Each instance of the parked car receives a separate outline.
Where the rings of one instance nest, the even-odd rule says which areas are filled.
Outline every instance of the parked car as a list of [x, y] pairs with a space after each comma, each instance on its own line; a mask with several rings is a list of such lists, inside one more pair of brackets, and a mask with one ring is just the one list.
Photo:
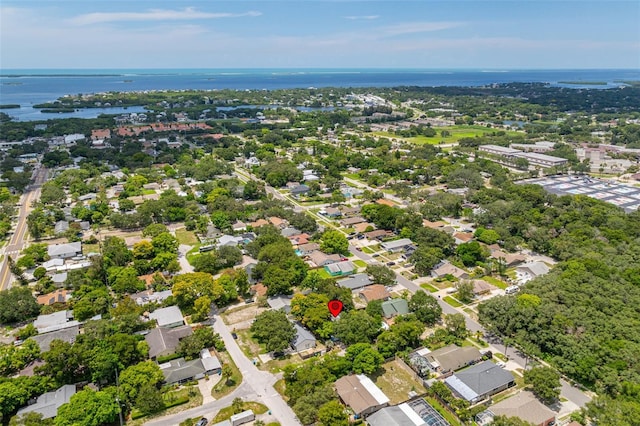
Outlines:
[[388, 261], [386, 265], [389, 266], [394, 266], [396, 263], [394, 261], [390, 261], [389, 263]]
[[197, 426], [206, 426], [208, 424], [208, 420], [207, 419], [203, 417], [194, 425]]
[[238, 337], [236, 333], [234, 332], [231, 333], [231, 334], [234, 339], [237, 339]]

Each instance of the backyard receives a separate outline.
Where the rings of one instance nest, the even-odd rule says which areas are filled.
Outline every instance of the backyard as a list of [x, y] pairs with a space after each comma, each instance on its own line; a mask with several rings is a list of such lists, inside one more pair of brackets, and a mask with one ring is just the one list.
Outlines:
[[390, 403], [395, 405], [410, 399], [409, 393], [412, 391], [418, 394], [424, 394], [426, 390], [423, 385], [417, 381], [401, 366], [397, 360], [393, 360], [382, 365], [379, 372], [374, 374], [373, 378], [375, 383], [390, 399]]

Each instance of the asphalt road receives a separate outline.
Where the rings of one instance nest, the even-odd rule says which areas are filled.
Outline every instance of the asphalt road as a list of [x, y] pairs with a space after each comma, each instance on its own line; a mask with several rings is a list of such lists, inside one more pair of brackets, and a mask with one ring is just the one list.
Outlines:
[[301, 426], [294, 413], [273, 386], [277, 379], [273, 374], [260, 370], [246, 357], [233, 338], [228, 328], [218, 316], [213, 326], [214, 331], [221, 336], [230, 355], [243, 376], [243, 380], [240, 386], [230, 394], [222, 398], [185, 411], [146, 422], [145, 425], [160, 426], [171, 426], [176, 425], [188, 418], [197, 418], [206, 417], [210, 422], [219, 409], [230, 406], [234, 398], [238, 397], [246, 401], [257, 401], [262, 403], [270, 409], [274, 421], [278, 421], [283, 426]]
[[14, 278], [10, 272], [7, 259], [9, 255], [15, 260], [19, 252], [24, 248], [25, 242], [25, 237], [27, 233], [27, 217], [32, 209], [31, 204], [39, 199], [42, 184], [46, 181], [48, 174], [48, 169], [41, 167], [34, 172], [34, 182], [30, 187], [29, 191], [25, 192], [20, 199], [21, 205], [19, 212], [15, 231], [4, 251], [5, 256], [2, 261], [2, 265], [0, 268], [0, 290], [9, 289]]

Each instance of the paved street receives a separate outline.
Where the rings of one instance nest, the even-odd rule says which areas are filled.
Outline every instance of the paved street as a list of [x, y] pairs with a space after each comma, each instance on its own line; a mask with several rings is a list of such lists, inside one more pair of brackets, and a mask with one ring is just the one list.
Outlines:
[[21, 204], [18, 215], [17, 223], [15, 231], [8, 244], [3, 251], [5, 255], [2, 260], [2, 265], [0, 268], [0, 290], [9, 289], [14, 278], [9, 270], [7, 258], [11, 256], [15, 261], [18, 253], [24, 248], [24, 240], [27, 233], [27, 217], [32, 209], [31, 204], [39, 199], [42, 184], [47, 180], [48, 172], [46, 168], [40, 167], [34, 174], [34, 181], [29, 190], [23, 194], [20, 200]]

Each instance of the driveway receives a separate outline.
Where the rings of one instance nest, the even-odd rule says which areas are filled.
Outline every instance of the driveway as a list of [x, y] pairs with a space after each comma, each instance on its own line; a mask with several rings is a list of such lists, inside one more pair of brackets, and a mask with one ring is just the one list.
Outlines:
[[186, 258], [186, 253], [191, 250], [192, 246], [180, 244], [178, 248], [178, 260], [181, 267], [181, 273], [188, 273], [195, 272], [193, 268]]

